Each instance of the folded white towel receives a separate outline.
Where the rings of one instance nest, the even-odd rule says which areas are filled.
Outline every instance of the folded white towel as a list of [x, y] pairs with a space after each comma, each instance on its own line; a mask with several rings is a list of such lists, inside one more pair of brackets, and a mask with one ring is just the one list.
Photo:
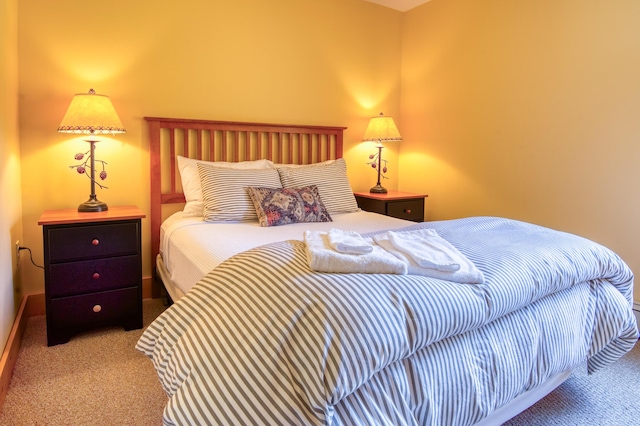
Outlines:
[[394, 255], [399, 259], [408, 264], [408, 274], [414, 275], [418, 275], [455, 282], [466, 284], [480, 284], [484, 282], [484, 277], [481, 271], [477, 269], [473, 263], [460, 253], [460, 257], [456, 260], [460, 265], [459, 270], [448, 272], [430, 268], [421, 267], [407, 254], [396, 249], [389, 239], [388, 232], [382, 234], [373, 236], [375, 242], [381, 247]]
[[338, 252], [332, 249], [328, 240], [328, 236], [326, 232], [313, 231], [304, 231], [304, 242], [306, 243], [308, 263], [311, 269], [321, 272], [338, 273], [362, 273], [399, 274], [403, 275], [407, 273], [407, 263], [397, 258], [378, 246], [372, 246], [372, 251], [369, 253], [358, 255], [347, 254]]
[[365, 254], [373, 251], [373, 246], [371, 242], [362, 237], [359, 233], [352, 231], [348, 231], [337, 229], [330, 229], [328, 232], [329, 245], [335, 250], [342, 253], [351, 254]]
[[461, 256], [458, 250], [447, 241], [438, 235], [435, 229], [424, 228], [408, 232], [402, 232], [388, 231], [387, 235], [389, 240], [396, 249], [411, 257], [419, 266], [447, 272], [452, 272], [460, 269], [460, 264], [458, 261]]

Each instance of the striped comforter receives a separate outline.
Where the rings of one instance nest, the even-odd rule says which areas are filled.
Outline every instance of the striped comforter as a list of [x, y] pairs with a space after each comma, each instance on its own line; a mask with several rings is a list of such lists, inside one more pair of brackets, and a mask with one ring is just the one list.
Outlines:
[[275, 425], [465, 425], [477, 422], [518, 395], [561, 372], [587, 362], [590, 373], [617, 359], [634, 346], [638, 336], [631, 308], [633, 275], [623, 261], [609, 250], [586, 239], [513, 220], [479, 217], [414, 225], [433, 228], [471, 260], [485, 275], [484, 285], [465, 285], [413, 275], [325, 274], [309, 270], [304, 244], [298, 240], [275, 243], [238, 254], [214, 269], [185, 296], [154, 321], [141, 337], [136, 347], [151, 358], [169, 400], [163, 416], [164, 424]]

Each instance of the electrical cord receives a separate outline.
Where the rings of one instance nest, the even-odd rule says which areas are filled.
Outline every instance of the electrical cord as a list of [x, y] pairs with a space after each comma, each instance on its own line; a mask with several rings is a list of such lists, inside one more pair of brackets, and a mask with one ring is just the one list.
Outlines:
[[30, 248], [26, 247], [19, 246], [18, 249], [19, 251], [26, 250], [29, 252], [30, 258], [31, 263], [35, 266], [39, 268], [44, 269], [44, 267], [39, 265], [34, 262], [32, 252]]

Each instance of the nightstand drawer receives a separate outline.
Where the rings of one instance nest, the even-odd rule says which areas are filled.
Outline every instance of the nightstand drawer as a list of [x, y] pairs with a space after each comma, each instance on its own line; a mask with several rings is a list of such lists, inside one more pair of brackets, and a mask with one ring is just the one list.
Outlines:
[[141, 323], [139, 288], [130, 288], [56, 299], [52, 299], [48, 307], [51, 324], [59, 331], [76, 331], [111, 324], [119, 324], [122, 318], [139, 317]]
[[369, 193], [359, 192], [353, 193], [356, 199], [359, 207], [364, 210], [402, 219], [417, 222], [424, 222], [424, 201], [427, 195], [410, 193], [397, 191], [389, 191], [386, 193]]
[[48, 272], [50, 281], [57, 284], [47, 290], [52, 297], [58, 297], [113, 289], [134, 286], [140, 284], [141, 270], [140, 258], [136, 255], [129, 256], [64, 263], [51, 264]]
[[48, 242], [47, 252], [49, 256], [49, 262], [86, 259], [108, 256], [132, 254], [137, 254], [139, 249], [139, 227], [137, 222], [118, 223], [84, 226], [55, 227], [47, 230], [47, 235], [44, 240]]
[[424, 199], [416, 199], [414, 200], [389, 202], [387, 205], [387, 215], [398, 218], [408, 220], [420, 222], [424, 220]]

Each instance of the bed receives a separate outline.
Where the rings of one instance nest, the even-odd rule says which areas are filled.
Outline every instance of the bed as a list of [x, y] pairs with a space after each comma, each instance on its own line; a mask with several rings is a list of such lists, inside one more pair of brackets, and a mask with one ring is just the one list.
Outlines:
[[[635, 345], [639, 334], [632, 310], [633, 273], [613, 251], [581, 237], [514, 220], [492, 217], [476, 217], [417, 224], [362, 211], [354, 204], [342, 158], [343, 127], [301, 126], [155, 118], [145, 118], [149, 126], [151, 161], [151, 217], [154, 267], [175, 303], [146, 329], [136, 347], [151, 359], [168, 398], [163, 417], [164, 424], [411, 425], [444, 425], [501, 424], [537, 401], [565, 380], [573, 369], [586, 365], [590, 374], [619, 358]], [[413, 267], [400, 271], [377, 260], [351, 272], [321, 269], [314, 263], [310, 236], [329, 235], [336, 230], [355, 232], [379, 250], [388, 239], [433, 233], [461, 256], [478, 275]], [[267, 195], [299, 200], [306, 207], [291, 215], [272, 215]], [[200, 184], [201, 198], [193, 197], [191, 183]], [[190, 172], [193, 182], [184, 179]]]

